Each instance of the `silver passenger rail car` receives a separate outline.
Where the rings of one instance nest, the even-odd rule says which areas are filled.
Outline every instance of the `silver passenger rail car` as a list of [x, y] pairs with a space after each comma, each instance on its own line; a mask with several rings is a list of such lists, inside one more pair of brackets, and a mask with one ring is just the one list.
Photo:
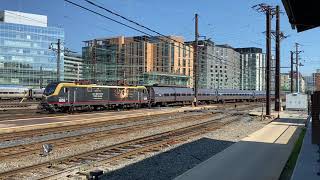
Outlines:
[[175, 89], [172, 87], [148, 87], [150, 100], [151, 105], [155, 106], [159, 105], [165, 105], [176, 102], [176, 100]]
[[173, 88], [175, 89], [176, 99], [177, 103], [184, 104], [191, 104], [193, 102], [194, 98], [194, 93], [192, 89], [190, 88]]
[[207, 103], [214, 103], [218, 102], [218, 97], [217, 90], [215, 89], [199, 89], [198, 92], [198, 99], [200, 102]]
[[37, 89], [29, 89], [28, 92], [28, 97], [29, 99], [38, 100], [42, 100], [40, 99], [44, 96], [43, 95], [45, 88], [39, 88]]
[[253, 101], [254, 99], [254, 93], [252, 91], [244, 90], [239, 90], [226, 89], [222, 90], [218, 90], [218, 101], [221, 102], [225, 102], [230, 101], [234, 102], [245, 101]]
[[0, 100], [20, 100], [28, 96], [28, 89], [23, 87], [0, 87]]

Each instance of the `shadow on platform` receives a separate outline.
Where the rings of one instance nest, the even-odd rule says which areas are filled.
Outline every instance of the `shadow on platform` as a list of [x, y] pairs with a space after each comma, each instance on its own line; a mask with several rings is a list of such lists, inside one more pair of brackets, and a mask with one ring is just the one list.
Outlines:
[[132, 179], [136, 180], [147, 179], [157, 179], [164, 180], [176, 178], [180, 180], [207, 180], [211, 179], [228, 180], [232, 179], [243, 180], [259, 179], [260, 180], [278, 180], [281, 173], [289, 157], [296, 140], [297, 140], [301, 131], [300, 127], [304, 125], [306, 119], [285, 118], [281, 118], [267, 125], [261, 129], [251, 134], [237, 143], [206, 138], [199, 139], [199, 140], [182, 145], [171, 150], [154, 156], [108, 173], [104, 177], [104, 179], [113, 180], [118, 179], [123, 180]]
[[293, 130], [298, 127], [290, 125], [289, 129], [277, 136], [272, 137], [272, 132], [265, 133], [262, 138], [258, 133], [256, 137], [247, 138], [233, 145], [222, 152], [214, 156], [187, 172], [186, 172], [174, 180], [208, 180], [212, 179], [227, 180], [257, 180], [255, 179], [264, 180], [278, 180], [285, 165], [289, 157], [295, 142], [299, 136], [300, 130]]
[[131, 179], [140, 180], [144, 179], [148, 180], [152, 179], [163, 180], [173, 179], [186, 171], [192, 168], [232, 145], [235, 142], [217, 140], [206, 138], [201, 138], [201, 139], [182, 145], [173, 149], [135, 163], [122, 168], [115, 171], [110, 172], [105, 175], [103, 179], [122, 180], [127, 180]]

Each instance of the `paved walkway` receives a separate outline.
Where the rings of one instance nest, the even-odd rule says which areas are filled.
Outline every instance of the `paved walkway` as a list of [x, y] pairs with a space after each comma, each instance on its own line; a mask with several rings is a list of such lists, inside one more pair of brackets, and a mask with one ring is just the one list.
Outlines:
[[305, 180], [303, 179], [310, 180], [319, 180], [320, 178], [317, 174], [320, 170], [320, 162], [316, 161], [320, 158], [320, 154], [318, 152], [319, 148], [317, 145], [313, 145], [311, 142], [311, 129], [312, 131], [311, 122], [311, 118], [308, 123], [308, 127], [304, 138], [303, 143], [293, 174], [291, 178], [291, 180]]
[[266, 126], [238, 142], [216, 155], [176, 178], [176, 180], [207, 180], [211, 179], [226, 180], [278, 180], [284, 166], [301, 131], [301, 127], [303, 127], [307, 115], [301, 117], [301, 112], [282, 112], [280, 117], [283, 117], [281, 119], [271, 123]]

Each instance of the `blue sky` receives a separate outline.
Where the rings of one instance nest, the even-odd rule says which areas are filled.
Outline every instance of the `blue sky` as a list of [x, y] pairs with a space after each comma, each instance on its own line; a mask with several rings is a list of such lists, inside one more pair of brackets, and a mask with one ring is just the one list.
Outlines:
[[[265, 49], [265, 41], [263, 32], [265, 31], [265, 15], [259, 13], [251, 9], [252, 6], [263, 2], [273, 5], [280, 4], [282, 11], [285, 11], [280, 0], [205, 0], [100, 0], [92, 0], [103, 6], [153, 29], [167, 35], [177, 35], [184, 36], [186, 40], [194, 40], [194, 14], [199, 13], [199, 29], [200, 35], [203, 35], [219, 44], [228, 44], [234, 47], [260, 47]], [[57, 26], [65, 28], [65, 46], [75, 51], [80, 52], [83, 45], [82, 41], [99, 37], [106, 37], [122, 35], [128, 36], [137, 35], [141, 35], [140, 33], [75, 7], [61, 0], [1, 0], [1, 7], [4, 9], [47, 15], [48, 16], [49, 26]], [[301, 33], [292, 30], [285, 13], [281, 15], [281, 30], [289, 37], [281, 42], [281, 63], [283, 67], [288, 67], [290, 62], [290, 50], [294, 50], [294, 43], [297, 42], [301, 44], [301, 50], [305, 51], [301, 55], [301, 60], [304, 65], [301, 69], [304, 75], [308, 75], [320, 67], [320, 30], [318, 28]], [[116, 19], [118, 18], [87, 4], [84, 0], [71, 0]], [[271, 27], [275, 28], [275, 18]], [[290, 69], [282, 69], [282, 72], [286, 72]], [[274, 40], [272, 45], [274, 48]]]

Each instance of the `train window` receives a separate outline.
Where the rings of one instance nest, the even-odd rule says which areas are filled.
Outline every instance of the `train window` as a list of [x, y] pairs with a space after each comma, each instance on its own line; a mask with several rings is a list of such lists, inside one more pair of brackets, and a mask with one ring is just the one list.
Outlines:
[[175, 96], [175, 93], [171, 93], [170, 96]]
[[169, 94], [165, 93], [164, 96], [169, 96]]
[[92, 92], [92, 87], [88, 87], [87, 90], [87, 92]]
[[177, 95], [176, 93], [176, 96], [180, 96], [182, 95], [178, 93]]

